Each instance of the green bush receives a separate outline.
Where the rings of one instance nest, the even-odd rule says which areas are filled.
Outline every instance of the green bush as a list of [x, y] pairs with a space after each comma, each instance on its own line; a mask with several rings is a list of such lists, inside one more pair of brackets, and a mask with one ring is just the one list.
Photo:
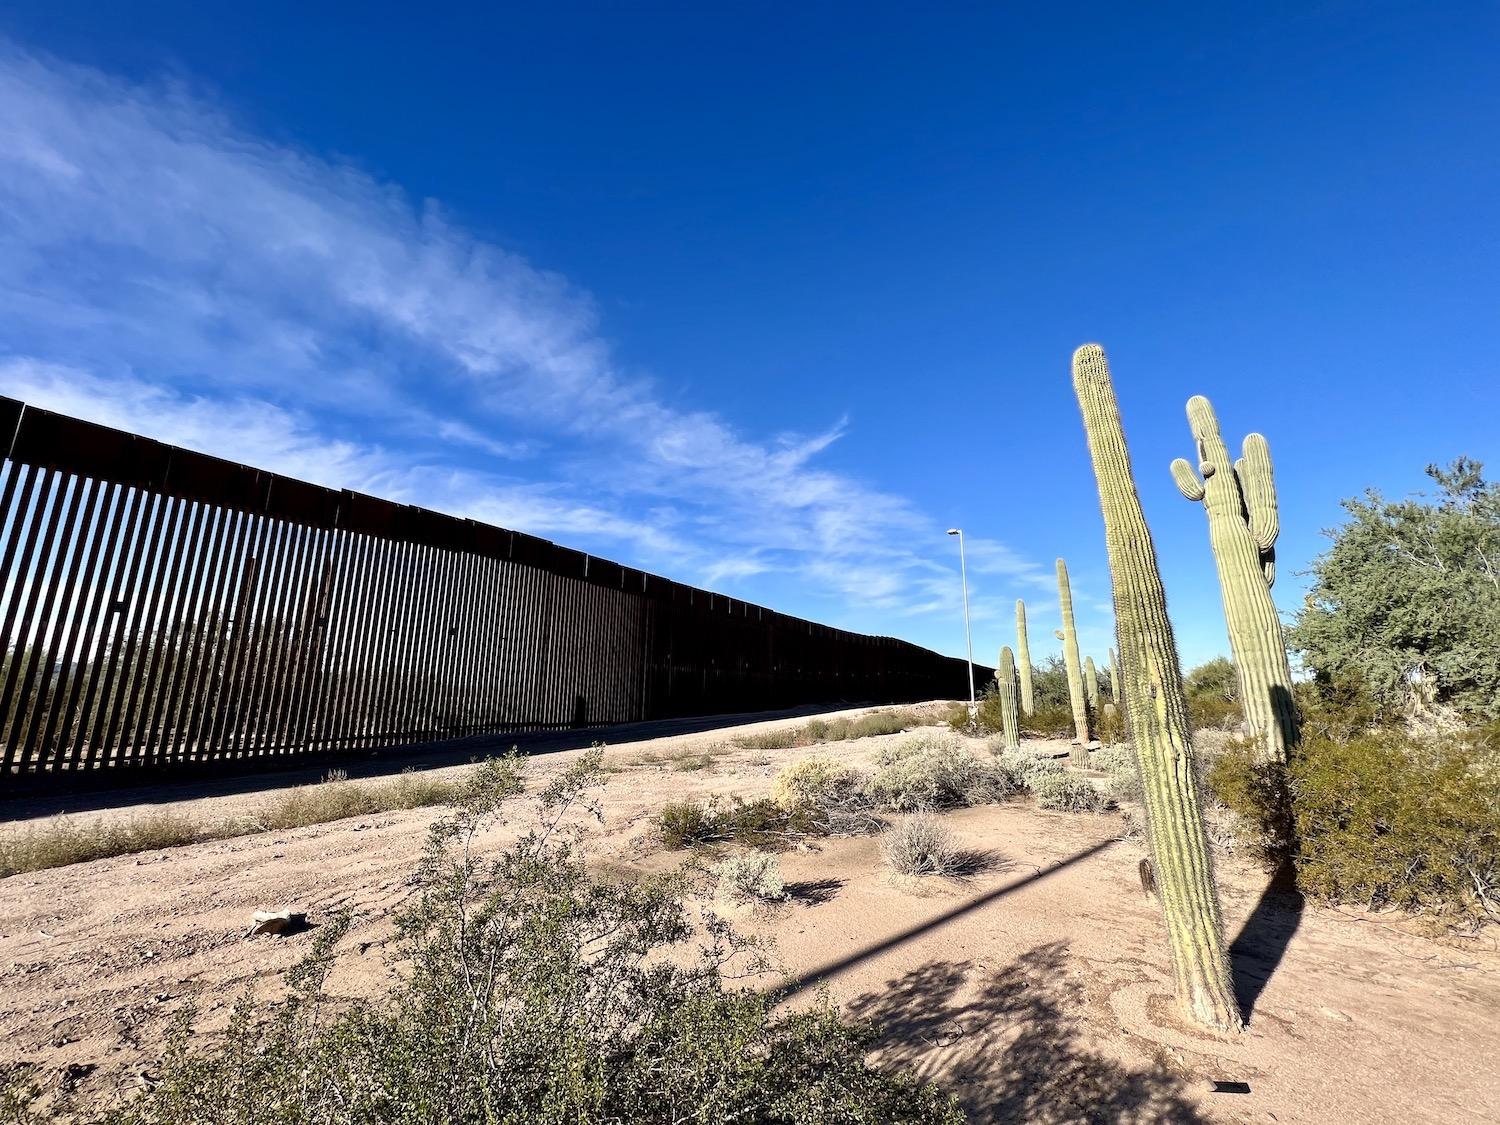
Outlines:
[[869, 779], [868, 793], [878, 805], [898, 812], [949, 808], [990, 803], [1001, 800], [1015, 792], [1018, 786], [1014, 778], [994, 761], [978, 759], [953, 735], [916, 735], [883, 749], [876, 759], [880, 769]]
[[1359, 680], [1388, 715], [1451, 706], [1475, 723], [1500, 718], [1500, 584], [1495, 580], [1500, 551], [1500, 482], [1484, 480], [1481, 463], [1461, 457], [1446, 468], [1428, 466], [1427, 473], [1438, 486], [1438, 494], [1389, 502], [1373, 491], [1344, 502], [1349, 522], [1329, 533], [1331, 548], [1312, 562], [1309, 594], [1287, 639], [1319, 683]]
[[1194, 730], [1236, 731], [1245, 721], [1241, 702], [1209, 696], [1200, 696], [1188, 698], [1189, 721]]
[[1300, 885], [1323, 899], [1430, 912], [1462, 925], [1500, 920], [1500, 759], [1492, 752], [1460, 737], [1425, 743], [1393, 732], [1367, 732], [1345, 742], [1322, 740], [1306, 745], [1290, 769]]
[[1099, 813], [1107, 810], [1112, 804], [1110, 797], [1082, 777], [1066, 773], [1049, 773], [1037, 777], [1031, 787], [1040, 808], [1057, 811]]
[[1213, 699], [1226, 702], [1239, 700], [1239, 685], [1235, 666], [1228, 657], [1218, 656], [1188, 671], [1184, 677], [1184, 688], [1188, 699]]
[[1046, 704], [1038, 703], [1032, 716], [1020, 715], [1020, 725], [1023, 732], [1037, 737], [1051, 739], [1072, 737], [1074, 732], [1073, 714], [1070, 705], [1053, 703]]
[[1096, 719], [1096, 735], [1104, 747], [1121, 746], [1127, 742], [1127, 730], [1124, 716], [1120, 706], [1109, 704], [1100, 709]]
[[396, 984], [377, 1000], [332, 1000], [323, 987], [348, 918], [321, 927], [309, 958], [288, 976], [288, 998], [272, 1006], [247, 995], [236, 1005], [227, 1032], [206, 1044], [191, 1035], [191, 1012], [180, 1020], [163, 1054], [159, 1084], [109, 1119], [132, 1125], [226, 1125], [250, 1120], [295, 1123], [411, 1123], [569, 1122], [578, 1125], [624, 1122], [962, 1122], [952, 1100], [907, 1075], [878, 1071], [865, 1063], [874, 1029], [848, 1024], [825, 1001], [802, 1011], [778, 1012], [774, 994], [727, 985], [723, 971], [764, 967], [754, 947], [716, 919], [696, 926], [681, 874], [650, 875], [640, 881], [593, 882], [559, 825], [600, 777], [597, 753], [570, 768], [541, 794], [540, 824], [500, 855], [484, 858], [473, 842], [495, 819], [501, 798], [469, 801], [433, 829], [412, 900], [399, 916]]
[[[1323, 900], [1428, 913], [1448, 924], [1464, 926], [1500, 920], [1500, 754], [1481, 730], [1467, 736], [1422, 739], [1393, 728], [1372, 728], [1340, 740], [1317, 735], [1307, 738], [1286, 770], [1256, 764], [1248, 750], [1237, 746], [1219, 757], [1208, 773], [1209, 788], [1269, 855], [1291, 852], [1301, 889]], [[1289, 797], [1292, 823], [1283, 825], [1274, 814], [1282, 787]]]

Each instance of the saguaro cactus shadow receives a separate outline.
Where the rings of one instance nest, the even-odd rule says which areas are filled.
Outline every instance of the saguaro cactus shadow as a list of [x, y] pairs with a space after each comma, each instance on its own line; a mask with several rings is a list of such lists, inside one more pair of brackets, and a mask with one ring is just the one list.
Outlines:
[[1001, 969], [986, 969], [970, 961], [936, 962], [922, 966], [849, 1004], [850, 1013], [883, 1029], [878, 1047], [881, 1064], [900, 1065], [955, 1092], [973, 1121], [1141, 1123], [1152, 1122], [1196, 1123], [1206, 1120], [1184, 1096], [1182, 1079], [1159, 1065], [1136, 1071], [1090, 1048], [1078, 1013], [1086, 1004], [1082, 984], [1070, 968], [1065, 943], [1055, 942], [1035, 947]]

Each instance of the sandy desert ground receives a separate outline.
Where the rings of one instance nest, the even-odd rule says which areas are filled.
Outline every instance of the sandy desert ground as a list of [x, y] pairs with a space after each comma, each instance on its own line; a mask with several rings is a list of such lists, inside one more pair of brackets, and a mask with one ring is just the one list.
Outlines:
[[[778, 958], [800, 983], [790, 1003], [824, 983], [837, 1003], [886, 1029], [874, 1059], [901, 1062], [957, 1092], [975, 1121], [1104, 1122], [1492, 1122], [1500, 1116], [1500, 952], [1494, 932], [1465, 939], [1433, 936], [1412, 920], [1299, 903], [1267, 887], [1266, 875], [1245, 856], [1220, 856], [1224, 906], [1249, 1027], [1237, 1038], [1219, 1038], [1186, 1024], [1175, 1011], [1157, 908], [1141, 891], [1136, 870], [1144, 842], [1122, 837], [1123, 817], [1048, 813], [1020, 801], [950, 813], [944, 820], [989, 865], [966, 879], [892, 880], [873, 837], [832, 839], [781, 855], [791, 903], [736, 922], [774, 940]], [[92, 862], [0, 880], [0, 1064], [31, 1063], [47, 1085], [94, 1098], [129, 1092], [156, 1064], [171, 1014], [194, 1000], [210, 1032], [248, 983], [264, 990], [307, 949], [311, 936], [245, 938], [253, 910], [289, 904], [317, 919], [347, 905], [357, 914], [331, 985], [337, 992], [368, 992], [386, 978], [383, 948], [435, 809], [420, 809]], [[684, 861], [685, 852], [662, 852], [650, 819], [663, 801], [712, 794], [764, 795], [778, 769], [810, 750], [748, 751], [730, 745], [735, 735], [802, 721], [783, 719], [656, 737], [650, 727], [610, 738], [604, 824], [587, 843], [591, 860], [612, 870], [653, 870]], [[144, 792], [110, 810], [97, 798], [0, 806], [12, 820], [77, 806], [86, 821], [176, 802], [207, 821], [245, 810], [280, 778]], [[858, 763], [895, 735], [825, 747]], [[579, 754], [579, 750], [535, 753], [526, 768], [540, 776]], [[682, 770], [684, 753], [706, 751], [712, 764]], [[515, 825], [507, 822], [491, 839], [498, 846]]]

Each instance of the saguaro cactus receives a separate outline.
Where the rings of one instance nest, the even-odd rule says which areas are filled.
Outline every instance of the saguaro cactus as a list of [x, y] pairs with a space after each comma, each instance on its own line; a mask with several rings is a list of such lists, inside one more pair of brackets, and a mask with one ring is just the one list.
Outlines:
[[1024, 601], [1017, 598], [1016, 607], [1017, 645], [1016, 656], [1018, 666], [1020, 705], [1023, 714], [1029, 717], [1035, 712], [1031, 662]]
[[1153, 859], [1154, 878], [1164, 913], [1179, 1001], [1191, 1016], [1209, 1027], [1226, 1031], [1242, 1028], [1227, 957], [1209, 847], [1198, 798], [1194, 754], [1179, 661], [1152, 539], [1140, 504], [1107, 362], [1100, 346], [1086, 345], [1073, 354], [1073, 379], [1098, 485], [1112, 579], [1119, 655], [1126, 687], [1124, 697], [1141, 773], [1148, 840]]
[[1100, 703], [1100, 690], [1096, 664], [1091, 656], [1084, 659], [1084, 679], [1086, 699], [1091, 713], [1097, 714]]
[[1172, 461], [1171, 473], [1184, 497], [1204, 504], [1247, 725], [1259, 760], [1282, 763], [1298, 741], [1297, 718], [1292, 695], [1292, 680], [1280, 619], [1270, 592], [1275, 574], [1274, 545], [1279, 530], [1275, 490], [1268, 444], [1259, 433], [1245, 438], [1243, 459], [1232, 463], [1209, 399], [1196, 395], [1188, 401], [1187, 412], [1198, 453], [1198, 474], [1184, 458]]
[[1063, 643], [1071, 706], [1074, 719], [1076, 744], [1086, 747], [1092, 739], [1092, 732], [1073, 613], [1070, 583], [1065, 561], [1060, 558], [1055, 561], [1063, 629], [1055, 634]]
[[1017, 675], [1016, 662], [1009, 645], [1001, 648], [997, 673], [997, 684], [1000, 702], [1003, 745], [1004, 749], [1013, 750], [1020, 748], [1018, 709], [1020, 702], [1020, 692]]
[[1110, 683], [1111, 699], [1117, 706], [1121, 705], [1123, 700], [1122, 685], [1117, 657], [1114, 647], [1107, 650], [1110, 667]]

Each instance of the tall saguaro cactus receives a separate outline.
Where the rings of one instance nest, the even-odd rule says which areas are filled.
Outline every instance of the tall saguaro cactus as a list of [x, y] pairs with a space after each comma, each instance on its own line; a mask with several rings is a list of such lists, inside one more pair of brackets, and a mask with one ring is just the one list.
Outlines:
[[1018, 709], [1020, 702], [1020, 691], [1017, 675], [1016, 661], [1009, 646], [1003, 646], [1000, 652], [997, 674], [997, 683], [1000, 701], [1003, 747], [1007, 750], [1017, 750], [1020, 746]]
[[1086, 699], [1091, 712], [1097, 714], [1100, 703], [1100, 692], [1097, 668], [1092, 657], [1085, 657], [1084, 666], [1084, 679]]
[[1195, 762], [1180, 665], [1153, 543], [1139, 499], [1107, 361], [1099, 345], [1085, 345], [1073, 354], [1073, 377], [1098, 486], [1112, 579], [1119, 655], [1126, 686], [1124, 696], [1141, 772], [1148, 838], [1170, 946], [1179, 1001], [1192, 1016], [1205, 1025], [1225, 1032], [1243, 1027], [1235, 998], [1207, 837], [1198, 798]]
[[1017, 647], [1016, 656], [1018, 665], [1020, 705], [1023, 714], [1030, 717], [1035, 711], [1031, 661], [1024, 600], [1017, 599], [1016, 606]]
[[1297, 717], [1292, 695], [1292, 680], [1281, 623], [1270, 591], [1275, 575], [1274, 545], [1279, 531], [1275, 490], [1269, 449], [1263, 436], [1251, 433], [1244, 441], [1242, 458], [1233, 464], [1209, 399], [1196, 395], [1187, 403], [1187, 414], [1198, 451], [1198, 472], [1184, 459], [1173, 460], [1170, 470], [1181, 493], [1191, 501], [1201, 501], [1207, 513], [1211, 545], [1218, 571], [1229, 636], [1249, 732], [1261, 762], [1283, 762], [1298, 742]]
[[1109, 648], [1108, 653], [1110, 668], [1110, 678], [1111, 700], [1118, 706], [1122, 705], [1123, 699], [1122, 684], [1117, 656], [1114, 648]]
[[1063, 629], [1056, 634], [1062, 641], [1075, 729], [1075, 744], [1086, 747], [1093, 738], [1072, 605], [1070, 582], [1065, 561], [1060, 558], [1055, 561]]

